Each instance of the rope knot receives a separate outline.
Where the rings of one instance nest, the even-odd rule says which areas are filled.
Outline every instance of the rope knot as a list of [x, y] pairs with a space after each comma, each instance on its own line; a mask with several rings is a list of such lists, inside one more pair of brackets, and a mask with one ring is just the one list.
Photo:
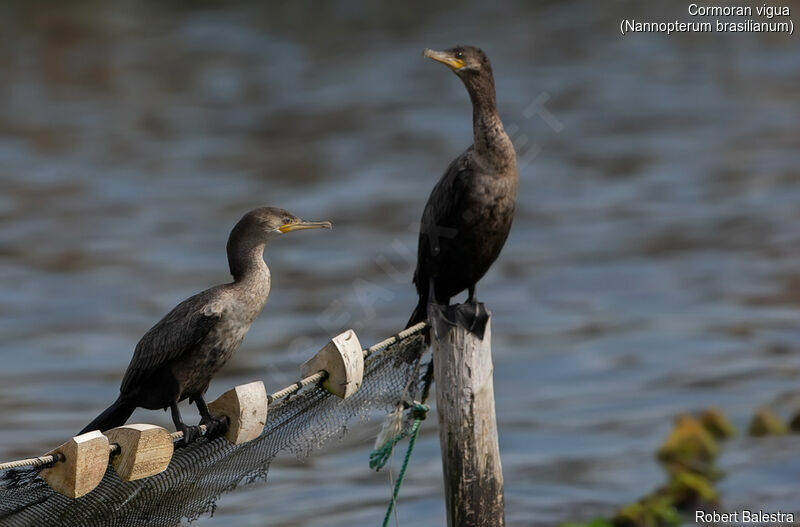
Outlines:
[[431, 409], [426, 405], [418, 402], [416, 402], [412, 408], [411, 412], [411, 416], [415, 419], [420, 421], [425, 420], [427, 416], [427, 412]]

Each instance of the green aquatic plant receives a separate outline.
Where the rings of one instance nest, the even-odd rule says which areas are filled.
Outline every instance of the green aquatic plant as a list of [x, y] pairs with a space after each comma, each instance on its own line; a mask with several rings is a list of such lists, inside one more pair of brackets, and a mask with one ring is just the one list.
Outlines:
[[564, 523], [559, 527], [614, 527], [614, 524], [610, 520], [603, 518], [598, 517], [588, 521], [584, 523], [576, 522], [570, 522]]
[[800, 432], [800, 411], [798, 411], [793, 417], [790, 421], [789, 426], [790, 430], [795, 433]]
[[697, 506], [712, 505], [717, 504], [719, 500], [718, 494], [709, 478], [702, 475], [686, 471], [673, 473], [670, 480], [659, 492], [669, 500], [672, 505], [679, 510], [688, 510]]
[[736, 429], [722, 410], [716, 407], [710, 407], [703, 411], [700, 417], [700, 421], [708, 432], [717, 440], [722, 440], [734, 437], [736, 434]]
[[681, 519], [679, 514], [672, 502], [669, 496], [648, 495], [637, 502], [624, 507], [617, 512], [612, 521], [613, 527], [674, 527], [681, 524]]
[[714, 459], [718, 456], [719, 448], [718, 443], [698, 419], [690, 415], [683, 414], [677, 417], [675, 421], [675, 427], [656, 452], [658, 460], [665, 464], [670, 473], [688, 470], [704, 474], [711, 474]]
[[718, 440], [736, 435], [735, 428], [719, 409], [711, 408], [704, 411], [699, 418], [688, 414], [676, 416], [674, 428], [656, 452], [656, 456], [668, 474], [667, 483], [633, 503], [619, 509], [611, 519], [596, 518], [586, 523], [565, 523], [561, 527], [674, 527], [682, 524], [680, 512], [699, 506], [712, 505], [718, 503], [718, 496], [712, 481], [722, 475], [714, 464], [719, 452]]
[[751, 421], [748, 432], [752, 437], [759, 437], [775, 435], [785, 435], [789, 433], [789, 429], [785, 423], [775, 414], [767, 408], [761, 408], [756, 413]]

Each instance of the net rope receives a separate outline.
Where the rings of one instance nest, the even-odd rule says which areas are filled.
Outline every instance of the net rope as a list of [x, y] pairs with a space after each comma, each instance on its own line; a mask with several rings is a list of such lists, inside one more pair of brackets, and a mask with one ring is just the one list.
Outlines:
[[267, 422], [260, 436], [247, 443], [232, 445], [223, 438], [201, 439], [175, 452], [168, 468], [158, 475], [130, 482], [122, 482], [110, 466], [99, 486], [87, 495], [74, 499], [55, 493], [39, 476], [40, 468], [54, 461], [47, 456], [20, 461], [28, 462], [27, 468], [10, 468], [0, 473], [0, 525], [13, 527], [51, 525], [91, 527], [96, 526], [169, 526], [213, 512], [220, 496], [240, 486], [265, 479], [272, 461], [279, 453], [287, 452], [302, 460], [331, 440], [345, 436], [349, 424], [355, 420], [367, 421], [372, 417], [420, 397], [423, 385], [421, 362], [427, 349], [424, 336], [426, 323], [420, 323], [365, 350], [364, 378], [361, 387], [348, 399], [340, 399], [320, 387], [318, 382], [326, 376], [322, 371], [270, 395]]

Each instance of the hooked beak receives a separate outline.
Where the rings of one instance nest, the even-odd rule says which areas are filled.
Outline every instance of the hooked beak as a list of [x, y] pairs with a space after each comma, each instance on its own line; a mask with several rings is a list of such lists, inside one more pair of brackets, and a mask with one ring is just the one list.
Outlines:
[[426, 48], [423, 52], [423, 56], [429, 58], [446, 65], [454, 71], [461, 69], [466, 65], [465, 61], [461, 59], [457, 59], [448, 52], [441, 51], [437, 51]]
[[293, 223], [286, 224], [278, 228], [281, 233], [285, 233], [299, 230], [314, 229], [319, 229], [324, 228], [329, 229], [333, 228], [331, 222], [327, 221], [314, 222], [301, 220]]

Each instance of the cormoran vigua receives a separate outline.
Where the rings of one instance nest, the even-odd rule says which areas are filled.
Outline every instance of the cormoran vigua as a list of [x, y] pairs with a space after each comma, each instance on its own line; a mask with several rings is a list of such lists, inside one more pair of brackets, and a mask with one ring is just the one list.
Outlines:
[[306, 229], [331, 228], [330, 222], [305, 222], [282, 208], [256, 208], [244, 215], [231, 231], [227, 245], [227, 255], [233, 282], [210, 288], [180, 303], [145, 334], [136, 346], [133, 357], [123, 378], [118, 399], [80, 432], [95, 430], [104, 431], [124, 424], [136, 408], [155, 409], [170, 408], [176, 429], [184, 432], [184, 443], [189, 444], [199, 433], [199, 427], [184, 424], [177, 404], [187, 398], [196, 405], [209, 435], [223, 432], [227, 424], [224, 419], [211, 416], [203, 397], [211, 380], [238, 349], [250, 327], [265, 305], [271, 286], [270, 272], [263, 258], [264, 248], [270, 240], [285, 233]]
[[409, 321], [408, 327], [426, 319], [428, 302], [448, 306], [451, 297], [468, 289], [468, 302], [476, 303], [475, 286], [497, 258], [509, 234], [514, 213], [518, 181], [515, 151], [497, 112], [494, 81], [489, 59], [482, 50], [471, 46], [459, 46], [445, 51], [424, 50], [423, 55], [446, 65], [461, 79], [470, 97], [473, 111], [473, 144], [451, 163], [431, 193], [423, 211], [418, 246], [418, 260], [413, 280], [420, 300]]

